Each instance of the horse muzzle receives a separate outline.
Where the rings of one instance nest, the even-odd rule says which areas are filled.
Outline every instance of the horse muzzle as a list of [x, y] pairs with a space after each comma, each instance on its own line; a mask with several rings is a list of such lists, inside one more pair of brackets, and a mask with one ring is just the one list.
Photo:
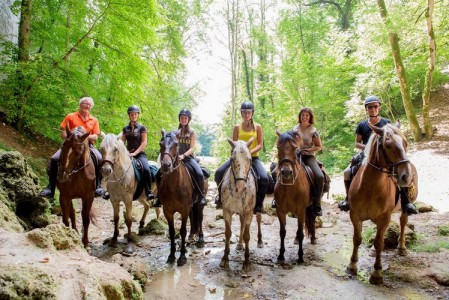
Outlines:
[[293, 170], [290, 168], [283, 167], [285, 168], [281, 168], [280, 175], [281, 173], [282, 178], [286, 180], [290, 179], [293, 175]]

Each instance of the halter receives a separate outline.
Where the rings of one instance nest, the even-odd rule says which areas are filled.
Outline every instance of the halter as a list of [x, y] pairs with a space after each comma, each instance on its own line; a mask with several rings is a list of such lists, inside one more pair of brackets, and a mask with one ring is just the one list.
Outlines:
[[[235, 174], [235, 170], [234, 170], [232, 162], [233, 162], [233, 157], [230, 158], [231, 163], [230, 167], [234, 178], [234, 183], [235, 183], [240, 180], [245, 182], [246, 183], [248, 179], [250, 171], [251, 171], [251, 167], [249, 168], [247, 173], [245, 177], [237, 177]], [[251, 159], [250, 160], [251, 162]]]
[[388, 156], [383, 146], [383, 143], [380, 141], [382, 137], [380, 135], [377, 140], [377, 145], [378, 149], [380, 149], [387, 164], [386, 168], [378, 166], [376, 166], [370, 162], [368, 162], [368, 164], [379, 171], [387, 174], [390, 176], [396, 176], [395, 168], [402, 164], [409, 163], [411, 162], [407, 159], [403, 159], [397, 162], [393, 163], [389, 157]]
[[168, 155], [170, 159], [173, 166], [172, 170], [168, 172], [164, 172], [161, 167], [161, 169], [160, 169], [163, 174], [168, 174], [172, 173], [172, 172], [177, 170], [180, 166], [181, 165], [178, 161], [179, 154], [179, 150], [177, 147], [176, 152], [176, 153], [174, 157], [166, 150], [165, 151], [163, 154], [161, 160], [164, 156]]
[[86, 167], [91, 163], [91, 159], [89, 154], [89, 160], [83, 165], [78, 168], [75, 167], [78, 166], [80, 160], [85, 151], [85, 145], [83, 141], [82, 143], [76, 142], [72, 143], [75, 144], [82, 145], [82, 149], [81, 153], [77, 156], [76, 162], [73, 167], [71, 171], [69, 173], [68, 171], [65, 167], [61, 168], [63, 172], [63, 173], [67, 173], [69, 177], [77, 173]]
[[283, 181], [283, 177], [279, 172], [277, 180], [281, 185], [293, 185], [299, 175], [300, 171], [299, 164], [295, 163], [297, 162], [296, 156], [294, 160], [287, 158], [282, 159], [279, 163], [279, 167], [285, 162], [287, 162], [291, 164], [294, 170], [295, 168], [296, 170], [296, 174], [294, 175], [291, 183], [286, 183]]

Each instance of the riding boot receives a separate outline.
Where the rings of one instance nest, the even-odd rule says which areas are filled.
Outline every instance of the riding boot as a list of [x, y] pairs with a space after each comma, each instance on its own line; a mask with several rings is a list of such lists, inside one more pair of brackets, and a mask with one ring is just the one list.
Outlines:
[[49, 166], [48, 170], [49, 180], [49, 184], [38, 194], [46, 198], [54, 198], [55, 190], [57, 179], [58, 165], [58, 161], [56, 160], [51, 160]]
[[151, 200], [155, 198], [155, 197], [151, 189], [148, 184], [145, 184], [145, 193], [148, 200]]
[[101, 173], [96, 167], [96, 186], [95, 195], [96, 197], [101, 196], [103, 196], [105, 192], [101, 186], [102, 176], [101, 177]]
[[[162, 207], [162, 204], [158, 195], [156, 195], [153, 201], [152, 207]], [[156, 183], [159, 189], [159, 187], [160, 183], [162, 179], [162, 173], [160, 169], [158, 169], [158, 170], [155, 177], [156, 177]]]
[[339, 209], [346, 212], [347, 211], [349, 211], [350, 207], [348, 196], [350, 184], [351, 184], [351, 180], [344, 180], [345, 189], [346, 191], [346, 195], [345, 200], [339, 203], [338, 206]]
[[409, 201], [408, 192], [409, 194], [409, 188], [407, 187], [402, 187], [400, 191], [401, 197], [401, 204], [403, 212], [405, 212], [407, 215], [418, 214], [418, 210], [416, 208], [414, 204]]
[[320, 216], [322, 216], [321, 201], [321, 197], [323, 195], [320, 195], [320, 196], [315, 198], [313, 202], [313, 214], [315, 217]]
[[217, 188], [218, 192], [218, 194], [215, 199], [216, 210], [217, 209], [221, 209], [222, 208], [221, 193], [221, 186], [220, 184]]
[[152, 180], [151, 175], [149, 170], [144, 170], [143, 173], [143, 179], [145, 191], [146, 196], [148, 200], [151, 200], [155, 198], [155, 197], [151, 189], [151, 184]]
[[259, 192], [256, 196], [256, 204], [253, 210], [254, 215], [255, 214], [259, 213], [263, 213], [264, 212], [263, 208], [263, 204], [264, 196], [266, 195], [261, 195]]
[[274, 210], [275, 209], [277, 208], [276, 204], [276, 200], [273, 198], [271, 206]]
[[201, 206], [205, 206], [207, 204], [206, 200], [204, 196], [205, 192], [204, 191], [204, 180], [199, 180], [197, 189], [198, 195], [198, 199], [200, 207]]

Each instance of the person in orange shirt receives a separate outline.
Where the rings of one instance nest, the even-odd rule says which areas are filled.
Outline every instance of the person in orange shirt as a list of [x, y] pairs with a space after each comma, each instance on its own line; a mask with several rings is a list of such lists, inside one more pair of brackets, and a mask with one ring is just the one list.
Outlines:
[[[90, 97], [84, 97], [79, 100], [79, 110], [68, 114], [60, 124], [61, 131], [60, 135], [63, 140], [67, 137], [66, 127], [68, 127], [70, 131], [79, 126], [84, 127], [85, 131], [91, 133], [88, 137], [91, 155], [93, 154], [97, 161], [95, 166], [96, 180], [96, 185], [97, 187], [95, 192], [96, 196], [101, 196], [104, 192], [100, 185], [101, 181], [101, 174], [98, 167], [101, 164], [102, 158], [100, 153], [93, 145], [98, 138], [100, 131], [98, 120], [90, 114], [90, 110], [94, 107], [94, 100]], [[61, 149], [59, 149], [51, 158], [47, 171], [49, 175], [49, 184], [38, 194], [47, 198], [53, 198], [54, 196], [57, 178], [58, 164], [60, 157]]]

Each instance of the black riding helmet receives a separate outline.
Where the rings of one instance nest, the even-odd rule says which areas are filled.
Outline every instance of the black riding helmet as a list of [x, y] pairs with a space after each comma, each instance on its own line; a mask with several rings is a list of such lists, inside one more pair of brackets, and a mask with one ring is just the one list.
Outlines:
[[180, 117], [183, 115], [187, 116], [188, 118], [189, 123], [192, 117], [192, 115], [190, 111], [186, 109], [184, 109], [180, 111], [178, 115], [178, 120], [180, 120]]
[[381, 100], [376, 96], [370, 96], [366, 97], [364, 101], [364, 105], [365, 107], [370, 104], [375, 103], [379, 103], [380, 106], [381, 104]]
[[139, 113], [140, 115], [140, 109], [139, 107], [135, 105], [130, 105], [132, 106], [128, 107], [127, 113], [129, 114], [132, 113]]
[[246, 101], [242, 103], [241, 106], [240, 110], [242, 111], [243, 110], [252, 110], [253, 114], [254, 112], [254, 105], [253, 103], [249, 101]]

